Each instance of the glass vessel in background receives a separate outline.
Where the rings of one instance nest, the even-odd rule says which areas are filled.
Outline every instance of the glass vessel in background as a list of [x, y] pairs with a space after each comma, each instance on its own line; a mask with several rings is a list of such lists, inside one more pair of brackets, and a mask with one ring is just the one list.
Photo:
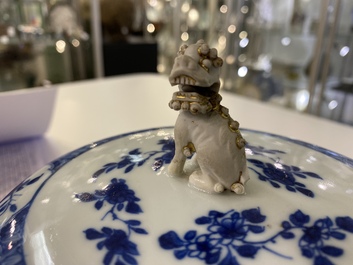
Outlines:
[[74, 0], [61, 1], [27, 0], [12, 1], [10, 0], [0, 0], [0, 91], [28, 88], [45, 84], [65, 82], [84, 79], [93, 77], [91, 69], [92, 65], [89, 35], [82, 28], [78, 9]]
[[201, 38], [205, 39], [210, 45], [218, 49], [220, 55], [224, 60], [221, 77], [223, 89], [253, 98], [297, 110], [353, 124], [352, 110], [348, 110], [350, 100], [352, 72], [352, 18], [353, 2], [349, 0], [239, 0], [199, 1], [193, 0], [167, 1], [147, 0], [148, 7], [152, 9], [159, 5], [168, 7], [172, 14], [164, 19], [165, 31], [157, 35], [158, 43], [163, 43], [164, 49], [160, 49], [159, 72], [169, 74], [174, 54], [170, 51], [175, 51], [183, 43], [192, 43]]

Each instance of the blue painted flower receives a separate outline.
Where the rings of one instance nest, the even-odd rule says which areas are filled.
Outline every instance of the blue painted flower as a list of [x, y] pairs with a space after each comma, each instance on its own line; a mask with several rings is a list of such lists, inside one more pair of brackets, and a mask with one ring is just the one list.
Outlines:
[[135, 192], [128, 187], [125, 180], [121, 179], [117, 180], [115, 178], [111, 180], [111, 184], [108, 185], [103, 191], [97, 192], [97, 197], [103, 197], [103, 200], [107, 201], [109, 203], [114, 205], [118, 205], [118, 209], [122, 210], [122, 204], [127, 203], [126, 210], [127, 212], [136, 214], [142, 212], [141, 208], [135, 203], [141, 200], [135, 196]]
[[302, 183], [298, 182], [297, 179], [298, 178], [306, 179], [308, 177], [319, 179], [323, 179], [317, 174], [312, 172], [303, 171], [298, 167], [294, 166], [290, 166], [276, 162], [274, 164], [270, 163], [265, 163], [259, 160], [255, 159], [248, 159], [248, 162], [252, 163], [255, 167], [259, 168], [263, 171], [261, 172], [252, 167], [249, 168], [254, 171], [258, 176], [260, 180], [268, 182], [275, 188], [279, 188], [284, 185], [288, 191], [293, 192], [299, 192], [309, 197], [314, 197], [314, 193], [310, 190]]
[[142, 212], [142, 210], [138, 204], [139, 198], [135, 196], [135, 192], [129, 188], [124, 179], [120, 179], [112, 178], [111, 183], [101, 190], [97, 190], [93, 193], [88, 193], [86, 192], [74, 195], [82, 202], [87, 202], [96, 201], [95, 206], [96, 210], [100, 210], [105, 202], [106, 202], [112, 205], [112, 209], [106, 213], [112, 213], [113, 219], [117, 218], [114, 210], [122, 211], [124, 208], [126, 212], [134, 214], [138, 214]]
[[[265, 218], [260, 212], [257, 208], [252, 209], [241, 212], [243, 213], [234, 212], [230, 215], [224, 216], [218, 212], [214, 213], [212, 212], [210, 213], [214, 215], [223, 218], [219, 222], [212, 220], [212, 224], [209, 228], [209, 231], [216, 232], [220, 235], [222, 239], [241, 240], [245, 239], [245, 238], [250, 231], [254, 233], [260, 233], [264, 231], [264, 229], [262, 226], [254, 225], [254, 224], [264, 222]], [[249, 225], [249, 222], [254, 223]]]
[[[207, 225], [207, 233], [198, 235], [195, 230], [189, 230], [182, 239], [174, 231], [170, 231], [159, 237], [159, 241], [161, 248], [170, 250], [174, 249], [175, 258], [182, 259], [186, 257], [195, 258], [205, 261], [206, 264], [231, 264], [238, 264], [235, 255], [231, 254], [235, 251], [242, 257], [247, 258], [254, 258], [260, 248], [255, 244], [247, 243], [246, 238], [252, 233], [260, 233], [264, 231], [263, 227], [256, 224], [262, 223], [267, 218], [261, 214], [259, 209], [255, 208], [247, 210], [240, 213], [233, 210], [224, 213], [216, 211], [210, 211], [208, 215], [197, 218], [194, 222], [198, 225]], [[222, 252], [227, 254], [221, 260]]]
[[[215, 227], [217, 227], [217, 231], [221, 236], [222, 238], [227, 239], [239, 239], [241, 240], [245, 238], [247, 234], [246, 228], [244, 225], [244, 219], [232, 220], [231, 218], [227, 218], [227, 219], [222, 220], [220, 224]], [[212, 227], [210, 229], [212, 232]]]

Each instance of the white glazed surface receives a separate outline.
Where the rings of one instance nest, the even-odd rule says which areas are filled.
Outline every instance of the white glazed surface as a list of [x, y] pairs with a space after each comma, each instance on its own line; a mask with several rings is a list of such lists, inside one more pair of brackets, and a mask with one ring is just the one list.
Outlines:
[[[353, 194], [353, 161], [324, 149], [282, 137], [254, 131], [242, 130], [242, 134], [247, 141], [247, 155], [250, 178], [245, 195], [237, 195], [230, 192], [214, 195], [201, 192], [189, 187], [187, 179], [167, 176], [166, 169], [173, 155], [173, 128], [163, 128], [131, 133], [100, 141], [77, 150], [53, 162], [34, 174], [0, 202], [0, 264], [148, 264], [246, 264], [314, 264], [319, 261], [323, 264], [349, 264], [353, 257], [350, 247], [353, 243], [353, 209], [351, 205]], [[101, 193], [114, 186], [118, 187], [114, 193]], [[296, 180], [285, 187], [284, 183], [292, 176]], [[109, 239], [120, 238], [112, 245]], [[310, 233], [313, 237], [308, 239]]]

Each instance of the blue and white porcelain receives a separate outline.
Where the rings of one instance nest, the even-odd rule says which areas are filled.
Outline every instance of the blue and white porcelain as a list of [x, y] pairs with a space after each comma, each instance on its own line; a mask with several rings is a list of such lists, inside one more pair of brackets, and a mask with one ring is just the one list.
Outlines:
[[102, 264], [106, 265], [139, 264], [155, 265], [160, 264], [305, 264], [350, 264], [353, 259], [353, 161], [336, 153], [302, 142], [275, 135], [249, 130], [241, 130], [247, 142], [246, 151], [250, 178], [245, 195], [237, 195], [229, 191], [219, 194], [208, 194], [187, 186], [188, 180], [169, 176], [166, 169], [174, 154], [173, 128], [168, 127], [130, 133], [103, 140], [81, 148], [54, 161], [34, 174], [22, 183], [0, 203], [0, 264], [46, 265], [51, 264]]

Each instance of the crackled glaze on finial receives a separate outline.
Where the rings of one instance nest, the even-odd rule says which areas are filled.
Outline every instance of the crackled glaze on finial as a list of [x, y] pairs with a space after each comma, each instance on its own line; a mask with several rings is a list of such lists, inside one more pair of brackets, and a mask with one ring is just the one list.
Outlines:
[[[175, 143], [175, 155], [168, 169], [169, 174], [173, 176], [188, 176], [190, 185], [202, 191], [212, 193], [220, 193], [227, 189], [239, 194], [245, 193], [244, 184], [248, 181], [249, 177], [246, 161], [245, 148], [245, 142], [239, 130], [239, 123], [230, 117], [228, 109], [220, 104], [222, 98], [219, 94], [220, 83], [219, 76], [223, 61], [218, 55], [217, 50], [208, 46], [202, 39], [196, 43], [189, 45], [182, 45], [175, 60], [169, 79], [172, 86], [179, 85], [179, 91], [175, 92], [169, 104], [170, 108], [180, 112], [176, 122], [174, 131]], [[187, 161], [188, 156], [192, 158]]]

